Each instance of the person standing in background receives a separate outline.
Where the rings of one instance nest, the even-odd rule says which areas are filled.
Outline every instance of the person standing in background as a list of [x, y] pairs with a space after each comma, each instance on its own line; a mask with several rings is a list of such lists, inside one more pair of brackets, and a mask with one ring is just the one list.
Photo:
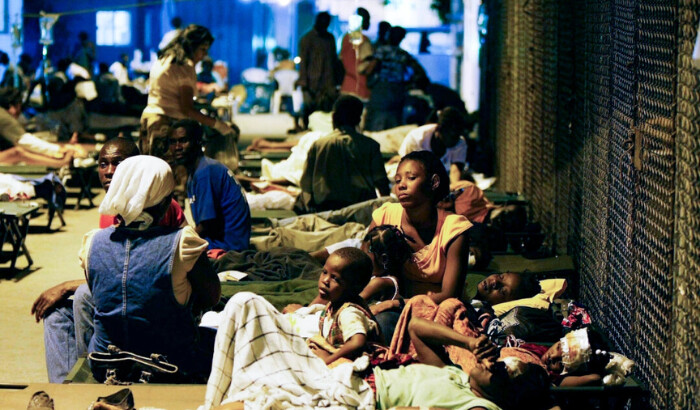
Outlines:
[[302, 87], [304, 104], [302, 116], [302, 129], [308, 129], [308, 121], [309, 115], [318, 109], [320, 101], [327, 100], [336, 100], [337, 86], [342, 81], [342, 65], [337, 57], [335, 37], [327, 31], [331, 21], [330, 13], [322, 12], [316, 16], [313, 28], [301, 38], [299, 49], [299, 56], [301, 60], [299, 64], [299, 78], [296, 84]]
[[89, 40], [88, 32], [82, 31], [78, 34], [79, 43], [76, 47], [73, 57], [74, 62], [87, 70], [91, 75], [94, 70], [93, 66], [96, 59], [96, 48], [94, 43]]
[[365, 59], [372, 55], [372, 46], [369, 38], [361, 33], [370, 27], [370, 17], [369, 12], [360, 6], [355, 13], [362, 18], [362, 25], [358, 30], [344, 35], [342, 42], [340, 56], [344, 69], [345, 73], [341, 88], [341, 93], [354, 95], [364, 102], [368, 101], [371, 92], [367, 86], [367, 80], [366, 76], [360, 73], [365, 68], [368, 63], [364, 62]]
[[182, 21], [180, 17], [174, 17], [171, 21], [171, 25], [173, 29], [165, 33], [159, 45], [159, 50], [162, 50], [168, 46], [171, 41], [179, 35], [182, 30]]

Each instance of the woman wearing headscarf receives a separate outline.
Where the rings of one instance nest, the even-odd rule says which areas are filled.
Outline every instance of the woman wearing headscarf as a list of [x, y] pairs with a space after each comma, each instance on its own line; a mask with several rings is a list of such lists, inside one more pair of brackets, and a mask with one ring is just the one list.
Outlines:
[[[207, 242], [199, 237], [191, 227], [179, 228], [162, 227], [153, 222], [160, 220], [171, 202], [174, 180], [170, 167], [164, 160], [151, 156], [134, 156], [123, 161], [115, 172], [109, 189], [100, 207], [100, 214], [116, 214], [119, 224], [105, 229], [92, 231], [85, 235], [79, 257], [95, 303], [95, 330], [88, 351], [106, 353], [109, 345], [144, 356], [154, 353], [165, 355], [169, 362], [178, 366], [186, 381], [205, 380], [210, 369], [213, 350], [213, 334], [205, 334], [197, 328], [196, 315], [218, 302], [221, 290], [219, 282], [206, 257]], [[98, 380], [105, 380], [105, 369], [91, 362], [93, 373]]]

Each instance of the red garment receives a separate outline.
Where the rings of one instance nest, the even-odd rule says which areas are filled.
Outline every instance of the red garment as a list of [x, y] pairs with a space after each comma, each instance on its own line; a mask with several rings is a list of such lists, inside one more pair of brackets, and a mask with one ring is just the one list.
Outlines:
[[[367, 76], [358, 73], [358, 67], [364, 56], [362, 54], [368, 50], [371, 56], [371, 44], [369, 39], [363, 34], [361, 47], [365, 49], [355, 49], [350, 41], [350, 35], [346, 34], [343, 38], [341, 47], [340, 58], [345, 69], [345, 73], [341, 87], [341, 92], [352, 94], [363, 100], [368, 100], [370, 96], [370, 91], [367, 85]], [[360, 61], [356, 61], [357, 54], [360, 54]]]
[[222, 257], [227, 253], [226, 251], [222, 249], [217, 248], [215, 249], [209, 249], [207, 252], [207, 258], [212, 259], [218, 259]]
[[[169, 207], [164, 216], [159, 223], [160, 226], [171, 227], [178, 228], [185, 222], [184, 212], [178, 203], [173, 198]], [[115, 225], [118, 223], [116, 215], [102, 215], [101, 213], [99, 223], [99, 228], [102, 229]]]

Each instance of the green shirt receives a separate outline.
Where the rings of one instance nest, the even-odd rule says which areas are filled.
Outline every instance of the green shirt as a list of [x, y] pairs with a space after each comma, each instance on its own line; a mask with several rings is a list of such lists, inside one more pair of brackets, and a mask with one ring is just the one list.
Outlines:
[[374, 368], [376, 387], [377, 409], [387, 409], [398, 406], [431, 406], [452, 409], [461, 409], [465, 410], [477, 407], [483, 407], [490, 410], [500, 410], [498, 406], [488, 400], [478, 397], [471, 391], [468, 374], [454, 366], [437, 367], [423, 364], [414, 364], [407, 366], [402, 366], [397, 369], [383, 370], [378, 368]]

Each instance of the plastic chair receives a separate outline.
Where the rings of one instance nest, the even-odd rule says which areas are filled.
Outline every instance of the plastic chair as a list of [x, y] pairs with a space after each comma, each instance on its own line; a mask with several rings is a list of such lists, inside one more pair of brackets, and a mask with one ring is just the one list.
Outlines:
[[273, 94], [271, 106], [271, 112], [274, 114], [279, 114], [281, 103], [283, 97], [287, 96], [292, 98], [293, 111], [296, 113], [300, 111], [303, 99], [303, 95], [300, 87], [295, 87], [295, 83], [300, 75], [296, 70], [286, 69], [275, 71], [274, 77], [278, 84], [278, 89]]
[[247, 92], [247, 99], [240, 108], [240, 112], [250, 112], [251, 114], [265, 112], [269, 112], [271, 96], [274, 91], [274, 84], [269, 76], [269, 72], [261, 68], [252, 67], [244, 70], [241, 74], [242, 80]]

